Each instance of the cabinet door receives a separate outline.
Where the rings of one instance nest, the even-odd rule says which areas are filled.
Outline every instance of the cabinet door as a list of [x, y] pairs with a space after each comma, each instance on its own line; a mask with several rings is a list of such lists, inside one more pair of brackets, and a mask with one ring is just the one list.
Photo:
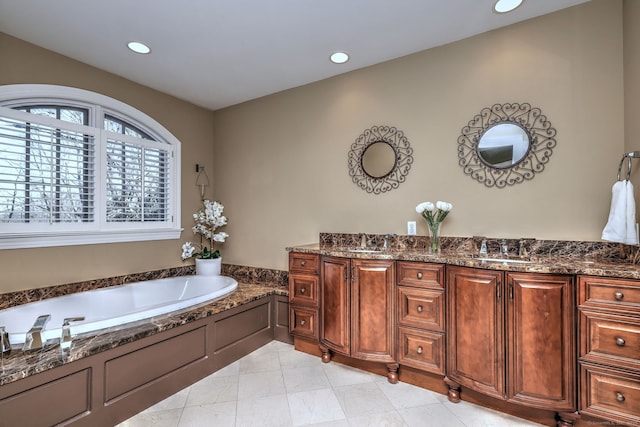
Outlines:
[[348, 355], [350, 350], [350, 331], [349, 326], [350, 312], [349, 259], [329, 257], [323, 257], [321, 271], [321, 304], [322, 308], [320, 338], [321, 342], [329, 348], [337, 352]]
[[502, 272], [453, 266], [447, 268], [447, 318], [448, 322], [447, 339], [447, 376], [461, 385], [480, 392], [502, 399], [504, 398], [504, 321]]
[[353, 274], [352, 281], [352, 357], [373, 361], [394, 362], [395, 330], [395, 306], [394, 301], [395, 261], [354, 259], [352, 263]]
[[541, 408], [559, 411], [574, 411], [576, 407], [575, 388], [575, 377], [576, 361], [574, 295], [571, 277], [545, 274], [519, 273], [507, 273], [507, 296], [508, 378], [509, 380], [507, 400]]

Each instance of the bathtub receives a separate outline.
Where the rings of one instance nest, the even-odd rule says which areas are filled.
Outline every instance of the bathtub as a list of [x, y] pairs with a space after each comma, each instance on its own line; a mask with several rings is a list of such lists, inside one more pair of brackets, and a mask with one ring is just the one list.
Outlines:
[[78, 317], [85, 317], [84, 321], [72, 322], [71, 327], [72, 335], [83, 334], [131, 322], [150, 318], [221, 298], [233, 292], [237, 287], [237, 281], [227, 276], [181, 276], [169, 278], [146, 281], [76, 293], [25, 304], [0, 311], [0, 325], [5, 327], [12, 345], [24, 343], [26, 334], [38, 316], [50, 314], [51, 318], [44, 330], [44, 340], [60, 338], [62, 325], [65, 318]]

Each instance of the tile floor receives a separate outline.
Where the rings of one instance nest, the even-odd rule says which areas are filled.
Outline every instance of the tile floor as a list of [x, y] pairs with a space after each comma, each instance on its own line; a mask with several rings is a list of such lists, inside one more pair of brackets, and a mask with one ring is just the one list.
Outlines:
[[293, 346], [273, 341], [252, 353], [120, 424], [116, 427], [200, 427], [205, 426], [228, 427], [318, 426], [345, 427], [376, 426], [401, 427], [486, 427], [541, 426], [537, 424], [464, 402], [452, 405], [445, 396], [401, 382], [392, 386], [384, 377], [332, 362], [325, 364], [317, 357], [293, 350]]

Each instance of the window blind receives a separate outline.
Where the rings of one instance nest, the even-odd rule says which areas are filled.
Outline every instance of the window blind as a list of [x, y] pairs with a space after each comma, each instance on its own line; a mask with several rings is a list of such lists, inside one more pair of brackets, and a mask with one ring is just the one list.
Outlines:
[[169, 195], [169, 151], [124, 141], [120, 138], [107, 138], [107, 222], [139, 222], [162, 221], [168, 220], [167, 216]]
[[9, 223], [85, 223], [94, 221], [95, 193], [95, 137], [63, 121], [41, 118], [33, 115], [27, 119], [0, 116], [0, 222]]

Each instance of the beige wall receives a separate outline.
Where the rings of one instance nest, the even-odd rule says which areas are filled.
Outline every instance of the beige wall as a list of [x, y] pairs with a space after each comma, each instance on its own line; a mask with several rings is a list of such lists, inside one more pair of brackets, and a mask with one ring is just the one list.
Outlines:
[[[218, 197], [226, 204], [231, 221], [225, 255], [227, 262], [286, 269], [286, 246], [316, 242], [318, 232], [406, 233], [407, 220], [418, 221], [418, 234], [427, 234], [425, 223], [415, 212], [415, 204], [427, 200], [447, 200], [455, 207], [442, 226], [442, 235], [459, 236], [483, 235], [548, 239], [598, 240], [608, 215], [611, 188], [619, 159], [625, 149], [624, 134], [622, 1], [596, 0], [590, 3], [344, 75], [217, 111], [214, 116], [216, 147], [215, 177]], [[457, 139], [463, 126], [484, 107], [506, 102], [527, 102], [542, 109], [557, 130], [557, 145], [546, 169], [533, 180], [504, 189], [487, 188], [465, 175], [457, 163]], [[358, 135], [373, 125], [391, 125], [403, 130], [414, 148], [414, 162], [406, 181], [397, 189], [381, 195], [367, 194], [349, 180], [346, 154]]]
[[[163, 125], [182, 142], [182, 208], [183, 240], [191, 238], [191, 213], [201, 206], [195, 183], [196, 175], [194, 169], [196, 163], [204, 164], [212, 177], [213, 165], [213, 133], [212, 112], [161, 93], [0, 33], [0, 54], [3, 59], [0, 69], [0, 84], [35, 83], [66, 85], [101, 93], [129, 104], [143, 111]], [[181, 240], [165, 240], [161, 241], [78, 246], [20, 250], [0, 250], [0, 292], [39, 287], [154, 270], [182, 265], [180, 254]]]
[[[70, 85], [103, 93], [141, 109], [173, 132], [183, 142], [182, 210], [184, 237], [180, 241], [82, 246], [64, 248], [0, 251], [0, 291], [30, 288], [181, 265], [178, 252], [181, 242], [190, 237], [190, 214], [199, 206], [193, 165], [205, 163], [215, 189], [207, 194], [225, 203], [230, 238], [223, 248], [224, 262], [277, 269], [287, 269], [286, 246], [316, 242], [318, 232], [406, 233], [406, 221], [417, 220], [419, 234], [426, 234], [426, 226], [414, 210], [417, 202], [443, 199], [456, 206], [441, 228], [444, 235], [460, 236], [484, 235], [549, 239], [598, 240], [608, 214], [611, 189], [620, 155], [632, 146], [633, 117], [629, 117], [625, 144], [625, 88], [640, 80], [623, 73], [623, 0], [594, 0], [589, 3], [451, 44], [211, 113], [161, 93], [1, 34], [0, 52], [6, 59], [0, 69], [0, 84], [23, 83], [49, 83]], [[506, 102], [527, 102], [542, 109], [557, 130], [557, 146], [544, 172], [531, 181], [504, 189], [486, 188], [464, 174], [457, 163], [457, 139], [463, 126], [484, 107]], [[381, 195], [367, 194], [352, 183], [347, 171], [347, 152], [357, 136], [373, 125], [392, 125], [405, 132], [414, 149], [414, 163], [405, 183], [395, 190]], [[624, 24], [640, 20], [637, 10], [631, 19], [625, 9]], [[637, 51], [640, 41], [635, 35], [631, 50], [625, 43], [625, 52]], [[627, 98], [627, 111], [640, 111], [640, 106]], [[37, 270], [31, 266], [34, 259], [41, 263]]]
[[[624, 90], [625, 120], [625, 151], [640, 151], [640, 128], [637, 124], [640, 114], [640, 24], [640, 2], [632, 0], [624, 0]], [[640, 161], [634, 160], [632, 168], [632, 181], [636, 190], [636, 200], [638, 200], [639, 189], [640, 185]]]

